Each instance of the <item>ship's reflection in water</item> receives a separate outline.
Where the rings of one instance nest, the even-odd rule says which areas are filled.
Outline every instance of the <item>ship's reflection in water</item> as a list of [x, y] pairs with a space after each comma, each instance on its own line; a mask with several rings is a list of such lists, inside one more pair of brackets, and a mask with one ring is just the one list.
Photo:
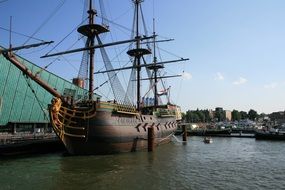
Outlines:
[[256, 141], [254, 139], [224, 138], [213, 138], [213, 144], [203, 144], [203, 137], [190, 137], [187, 145], [175, 142], [161, 146], [151, 153], [145, 152], [140, 152], [101, 156], [65, 156], [62, 154], [55, 154], [33, 157], [9, 160], [1, 160], [0, 165], [0, 177], [1, 189], [109, 189], [177, 189], [282, 189], [285, 185], [285, 158], [285, 149], [284, 142]]
[[[162, 170], [161, 166], [165, 161], [173, 158], [174, 154], [166, 154], [167, 158], [162, 158], [161, 153], [156, 151], [151, 153], [145, 152], [140, 152], [100, 156], [78, 156], [74, 157], [70, 156], [64, 157], [60, 160], [60, 166], [59, 177], [56, 182], [59, 189], [70, 187], [76, 189], [138, 189], [142, 189], [146, 186], [151, 189], [156, 189], [159, 178], [160, 172], [154, 170]], [[160, 147], [159, 150], [162, 151], [167, 147], [172, 147], [174, 145], [165, 145], [166, 147]], [[156, 172], [158, 176], [153, 176]]]

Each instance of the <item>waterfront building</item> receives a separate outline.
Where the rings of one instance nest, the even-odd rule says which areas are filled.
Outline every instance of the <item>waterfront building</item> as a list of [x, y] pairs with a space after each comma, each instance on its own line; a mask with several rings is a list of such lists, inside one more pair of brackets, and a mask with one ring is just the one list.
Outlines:
[[219, 122], [221, 121], [225, 121], [225, 113], [222, 107], [216, 107], [215, 110], [215, 115], [214, 113], [215, 117], [215, 120]]
[[231, 121], [232, 119], [232, 111], [228, 110], [223, 111], [225, 112], [225, 117], [227, 121]]
[[214, 111], [211, 109], [209, 109], [209, 116], [211, 120], [213, 120], [215, 115]]

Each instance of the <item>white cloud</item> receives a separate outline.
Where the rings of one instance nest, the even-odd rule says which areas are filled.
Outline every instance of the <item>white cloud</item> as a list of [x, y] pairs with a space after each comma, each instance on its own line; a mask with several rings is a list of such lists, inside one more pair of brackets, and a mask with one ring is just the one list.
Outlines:
[[192, 79], [192, 75], [191, 74], [187, 72], [183, 72], [182, 75], [183, 78], [187, 80], [188, 80]]
[[264, 88], [267, 89], [273, 89], [277, 87], [278, 85], [278, 83], [274, 82], [272, 82], [272, 83], [264, 85]]
[[233, 82], [234, 85], [241, 85], [247, 82], [247, 79], [243, 78], [244, 77], [238, 77], [240, 78]]
[[215, 80], [224, 80], [224, 76], [219, 72], [217, 72], [215, 76]]

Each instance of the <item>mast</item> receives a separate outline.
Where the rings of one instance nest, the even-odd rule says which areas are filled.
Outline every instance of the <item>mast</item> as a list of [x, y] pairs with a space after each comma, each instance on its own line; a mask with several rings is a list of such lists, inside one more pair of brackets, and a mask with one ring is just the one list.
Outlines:
[[[93, 84], [94, 78], [93, 74], [94, 70], [94, 55], [95, 51], [94, 49], [90, 49], [89, 52], [89, 61], [90, 65], [89, 72], [89, 100], [92, 100], [93, 94]], [[88, 12], [89, 16], [89, 25], [93, 25], [94, 23], [94, 18], [95, 12], [92, 8], [92, 0], [90, 0], [89, 4], [89, 8]], [[91, 35], [93, 36], [88, 37], [90, 42], [90, 46], [94, 46], [94, 40], [95, 36]]]
[[128, 51], [127, 54], [130, 56], [134, 57], [134, 61], [137, 73], [137, 101], [137, 108], [138, 112], [141, 108], [140, 106], [141, 102], [141, 87], [140, 89], [141, 83], [140, 77], [141, 67], [141, 58], [142, 56], [147, 54], [151, 54], [151, 52], [149, 49], [141, 48], [141, 43], [140, 45], [141, 37], [139, 33], [139, 11], [141, 3], [144, 0], [133, 0], [133, 1], [135, 5], [135, 15], [136, 31], [136, 38], [135, 36], [136, 42], [136, 46], [135, 48]]
[[93, 10], [92, 1], [93, 0], [89, 0], [89, 10], [87, 11], [89, 20], [88, 24], [80, 26], [77, 30], [78, 32], [87, 37], [87, 41], [86, 46], [85, 48], [89, 48], [89, 94], [89, 100], [92, 100], [93, 98], [94, 82], [94, 75], [93, 77], [94, 69], [94, 59], [95, 49], [89, 47], [94, 47], [95, 41], [95, 37], [97, 37], [100, 35], [98, 34], [104, 33], [109, 31], [106, 27], [98, 24], [95, 24], [95, 20], [94, 17], [97, 13], [96, 10]]
[[[154, 48], [153, 46], [153, 56], [154, 54], [153, 61], [153, 65], [152, 65], [148, 67], [147, 68], [151, 70], [153, 70], [154, 74], [154, 108], [157, 108], [158, 104], [158, 95], [157, 88], [158, 78], [157, 74], [158, 70], [164, 68], [163, 64], [157, 64], [156, 49], [156, 40], [155, 23], [155, 19], [153, 19], [153, 35], [154, 39], [153, 44]], [[167, 78], [169, 77], [168, 75]], [[153, 78], [148, 78], [151, 79]], [[161, 78], [160, 76], [159, 78]]]
[[[158, 105], [157, 89], [157, 69], [154, 69], [154, 79], [155, 77], [154, 82], [155, 82], [154, 87], [154, 107], [156, 108]], [[153, 62], [155, 66], [157, 62], [156, 51], [156, 39], [155, 24], [155, 19], [153, 19], [153, 34], [154, 38], [153, 47], [154, 45], [153, 49], [154, 55]]]
[[[137, 110], [140, 110], [141, 93], [140, 92], [141, 88], [140, 87], [140, 74], [141, 68], [139, 67], [140, 65], [140, 56], [138, 55], [137, 54], [136, 59], [138, 68], [137, 69]], [[139, 7], [141, 0], [135, 0], [136, 10], [136, 40], [137, 38], [136, 45], [136, 49], [139, 49], [140, 48], [139, 33]]]

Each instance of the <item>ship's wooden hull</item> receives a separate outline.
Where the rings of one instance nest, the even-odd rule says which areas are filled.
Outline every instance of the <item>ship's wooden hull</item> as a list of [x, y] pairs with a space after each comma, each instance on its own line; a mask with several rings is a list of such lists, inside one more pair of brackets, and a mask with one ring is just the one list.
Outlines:
[[[64, 144], [69, 153], [74, 155], [91, 154], [109, 154], [142, 150], [146, 149], [148, 147], [147, 134], [148, 128], [153, 127], [154, 129], [155, 140], [154, 142], [155, 146], [161, 144], [168, 143], [171, 139], [172, 134], [176, 131], [177, 127], [175, 116], [171, 115], [162, 117], [151, 115], [134, 114], [114, 112], [107, 109], [96, 109], [90, 118], [85, 119], [79, 118], [70, 118], [61, 114], [61, 115], [58, 119], [62, 122], [61, 130], [57, 130], [60, 128], [56, 123], [55, 118], [53, 113], [50, 114], [54, 129]], [[70, 127], [73, 122], [74, 126]]]

